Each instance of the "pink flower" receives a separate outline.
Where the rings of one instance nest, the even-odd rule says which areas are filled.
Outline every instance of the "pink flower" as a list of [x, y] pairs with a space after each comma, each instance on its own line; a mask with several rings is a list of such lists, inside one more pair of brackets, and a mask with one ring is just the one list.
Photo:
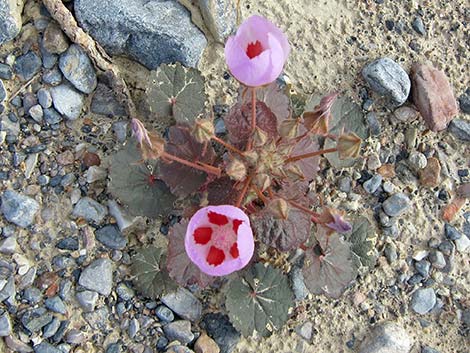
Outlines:
[[186, 252], [191, 261], [198, 266], [200, 270], [207, 274], [214, 276], [221, 276], [229, 274], [242, 268], [249, 262], [252, 257], [254, 250], [254, 241], [249, 219], [247, 215], [239, 208], [229, 205], [222, 205], [220, 206], [211, 206], [205, 207], [197, 211], [190, 220], [187, 229], [185, 239], [185, 246]]
[[272, 23], [263, 17], [254, 15], [245, 20], [238, 29], [236, 35], [228, 38], [225, 47], [225, 55], [227, 64], [234, 77], [239, 81], [248, 86], [255, 87], [271, 83], [279, 76], [290, 52], [290, 47], [286, 35]]

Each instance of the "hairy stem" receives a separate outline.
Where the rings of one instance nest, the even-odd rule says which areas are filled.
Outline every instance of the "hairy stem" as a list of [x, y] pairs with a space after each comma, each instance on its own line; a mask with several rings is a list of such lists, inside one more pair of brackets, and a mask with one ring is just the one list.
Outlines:
[[313, 152], [305, 154], [294, 156], [287, 158], [284, 163], [286, 163], [284, 164], [295, 162], [304, 159], [310, 158], [319, 155], [323, 155], [321, 154], [336, 152], [337, 150], [337, 148], [329, 148], [331, 149], [326, 149]]
[[190, 167], [199, 170], [206, 172], [206, 173], [215, 175], [220, 178], [221, 172], [220, 168], [214, 167], [207, 164], [205, 164], [201, 162], [194, 163], [178, 157], [173, 155], [163, 151], [161, 157]]
[[284, 200], [286, 201], [291, 205], [296, 208], [303, 211], [312, 216], [312, 221], [314, 217], [316, 219], [321, 215], [318, 213], [313, 211], [308, 208], [301, 205], [291, 200]]
[[243, 151], [242, 151], [238, 149], [232, 145], [215, 136], [212, 136], [211, 139], [217, 142], [222, 145], [229, 150], [238, 154], [242, 156], [243, 156]]
[[256, 87], [252, 87], [251, 92], [252, 93], [251, 100], [251, 132], [248, 140], [247, 147], [247, 151], [251, 150], [253, 141], [253, 136], [252, 136], [256, 128]]
[[251, 175], [249, 175], [245, 180], [243, 188], [241, 192], [240, 193], [235, 206], [238, 207], [240, 207], [247, 192], [252, 180], [253, 176]]

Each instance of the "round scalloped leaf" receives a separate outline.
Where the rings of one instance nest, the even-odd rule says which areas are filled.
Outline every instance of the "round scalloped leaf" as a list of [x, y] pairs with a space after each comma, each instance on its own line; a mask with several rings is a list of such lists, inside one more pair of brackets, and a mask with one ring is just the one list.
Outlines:
[[138, 291], [147, 297], [154, 299], [178, 289], [176, 283], [170, 278], [168, 273], [166, 270], [166, 257], [163, 253], [162, 248], [152, 247], [138, 249], [132, 259], [131, 271], [133, 278], [133, 282]]
[[354, 223], [352, 231], [350, 233], [345, 235], [346, 240], [352, 244], [351, 248], [354, 253], [359, 257], [360, 263], [363, 267], [372, 268], [375, 266], [378, 254], [375, 247], [376, 241], [376, 234], [369, 220], [365, 217], [359, 217]]
[[202, 113], [205, 105], [206, 97], [204, 87], [204, 79], [197, 69], [184, 67], [179, 63], [174, 64], [163, 64], [155, 71], [151, 71], [147, 92], [148, 99], [151, 111], [155, 113], [159, 116], [173, 116], [178, 123], [187, 123], [192, 124], [197, 117]]
[[141, 155], [135, 141], [131, 140], [119, 151], [111, 158], [110, 167], [110, 182], [108, 186], [109, 192], [127, 206], [130, 212], [135, 215], [141, 215], [153, 218], [160, 216], [166, 216], [174, 209], [173, 204], [176, 198], [164, 182], [157, 178], [158, 174], [158, 166], [156, 161], [142, 161]]
[[245, 336], [251, 336], [255, 330], [262, 336], [268, 336], [275, 330], [279, 329], [284, 325], [288, 318], [288, 309], [293, 306], [293, 294], [289, 286], [287, 277], [281, 271], [270, 266], [258, 263], [243, 273], [242, 277], [232, 280], [229, 285], [226, 300], [226, 307], [229, 313], [230, 320], [237, 329]]

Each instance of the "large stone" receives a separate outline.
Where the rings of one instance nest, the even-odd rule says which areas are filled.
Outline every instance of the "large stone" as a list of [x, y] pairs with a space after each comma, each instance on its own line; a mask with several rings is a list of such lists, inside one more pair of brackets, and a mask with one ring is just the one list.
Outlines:
[[413, 101], [426, 123], [429, 129], [433, 131], [440, 131], [445, 129], [454, 116], [458, 114], [458, 106], [448, 79], [444, 72], [428, 65], [415, 63], [412, 67], [412, 81], [413, 89], [412, 91]]
[[386, 322], [376, 326], [360, 345], [359, 353], [409, 353], [412, 345], [412, 340], [403, 328], [397, 324], [392, 322]]
[[69, 84], [65, 83], [55, 87], [53, 87], [50, 89], [53, 101], [54, 108], [61, 114], [67, 118], [71, 120], [76, 120], [80, 116], [82, 108], [84, 104], [84, 96]]
[[161, 298], [161, 301], [168, 307], [180, 316], [185, 319], [192, 321], [197, 321], [201, 317], [202, 309], [202, 305], [198, 299], [190, 292], [187, 289], [180, 287], [176, 292], [170, 293]]
[[31, 198], [23, 195], [15, 191], [10, 190], [6, 190], [2, 195], [2, 202], [1, 209], [5, 218], [10, 222], [14, 223], [18, 226], [25, 228], [31, 225], [34, 221], [35, 216], [38, 211], [40, 207], [38, 202]]
[[0, 45], [15, 38], [19, 33], [21, 29], [22, 25], [22, 20], [21, 15], [23, 8], [23, 0], [0, 0]]
[[176, 1], [152, 0], [76, 0], [74, 4], [75, 13], [81, 26], [111, 54], [126, 55], [151, 69], [155, 69], [162, 63], [180, 62], [184, 65], [195, 67], [207, 43], [204, 35], [191, 21], [189, 12]]
[[401, 66], [390, 58], [385, 57], [376, 60], [364, 67], [362, 74], [364, 78], [374, 91], [384, 96], [389, 97], [392, 101], [398, 105], [402, 105], [407, 100], [410, 90], [411, 84], [408, 75]]
[[97, 85], [97, 79], [95, 71], [91, 62], [88, 56], [82, 48], [79, 45], [73, 44], [68, 48], [68, 50], [61, 55], [59, 61], [59, 67], [66, 79], [73, 84], [73, 86], [82, 92], [88, 94], [94, 91]]
[[199, 0], [198, 4], [205, 23], [205, 24], [213, 36], [216, 41], [223, 43], [234, 30], [236, 23], [237, 13], [235, 3], [233, 0]]
[[110, 295], [112, 288], [112, 275], [113, 269], [111, 260], [106, 259], [98, 259], [93, 262], [86, 268], [82, 272], [79, 279], [79, 284], [89, 290], [94, 291], [106, 296]]
[[184, 320], [179, 320], [166, 324], [163, 328], [166, 336], [170, 341], [177, 340], [183, 344], [187, 344], [194, 339], [194, 335], [191, 331], [191, 325], [190, 321]]

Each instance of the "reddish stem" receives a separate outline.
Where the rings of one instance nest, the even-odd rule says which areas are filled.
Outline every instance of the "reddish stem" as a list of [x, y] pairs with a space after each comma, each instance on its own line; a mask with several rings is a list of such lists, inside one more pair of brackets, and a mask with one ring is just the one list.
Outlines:
[[320, 214], [309, 209], [291, 200], [285, 200], [294, 207], [303, 211], [307, 213], [312, 216], [312, 221], [314, 217], [316, 220], [320, 215]]
[[305, 154], [294, 156], [287, 158], [284, 163], [286, 164], [288, 163], [295, 162], [300, 160], [310, 158], [319, 155], [327, 153], [337, 152], [337, 148], [329, 148], [331, 149], [326, 149], [313, 152]]
[[252, 136], [256, 128], [256, 87], [252, 87], [252, 98], [251, 102], [252, 106], [251, 113], [251, 133], [248, 140], [247, 147], [247, 151], [251, 150], [253, 141], [253, 137]]
[[183, 159], [173, 155], [166, 152], [163, 152], [161, 156], [163, 158], [180, 163], [187, 166], [191, 167], [195, 169], [203, 171], [209, 174], [213, 174], [217, 176], [219, 178], [221, 174], [221, 170], [219, 168], [208, 165], [201, 162], [194, 163]]
[[251, 181], [253, 177], [252, 175], [249, 175], [245, 180], [243, 188], [238, 198], [236, 203], [236, 207], [240, 207], [246, 194], [251, 183]]
[[258, 196], [262, 201], [265, 205], [267, 205], [269, 201], [268, 199], [256, 186], [252, 185], [253, 190], [254, 189]]
[[217, 142], [227, 148], [227, 149], [240, 155], [243, 156], [243, 151], [242, 151], [238, 149], [232, 145], [215, 136], [212, 136], [211, 139]]

